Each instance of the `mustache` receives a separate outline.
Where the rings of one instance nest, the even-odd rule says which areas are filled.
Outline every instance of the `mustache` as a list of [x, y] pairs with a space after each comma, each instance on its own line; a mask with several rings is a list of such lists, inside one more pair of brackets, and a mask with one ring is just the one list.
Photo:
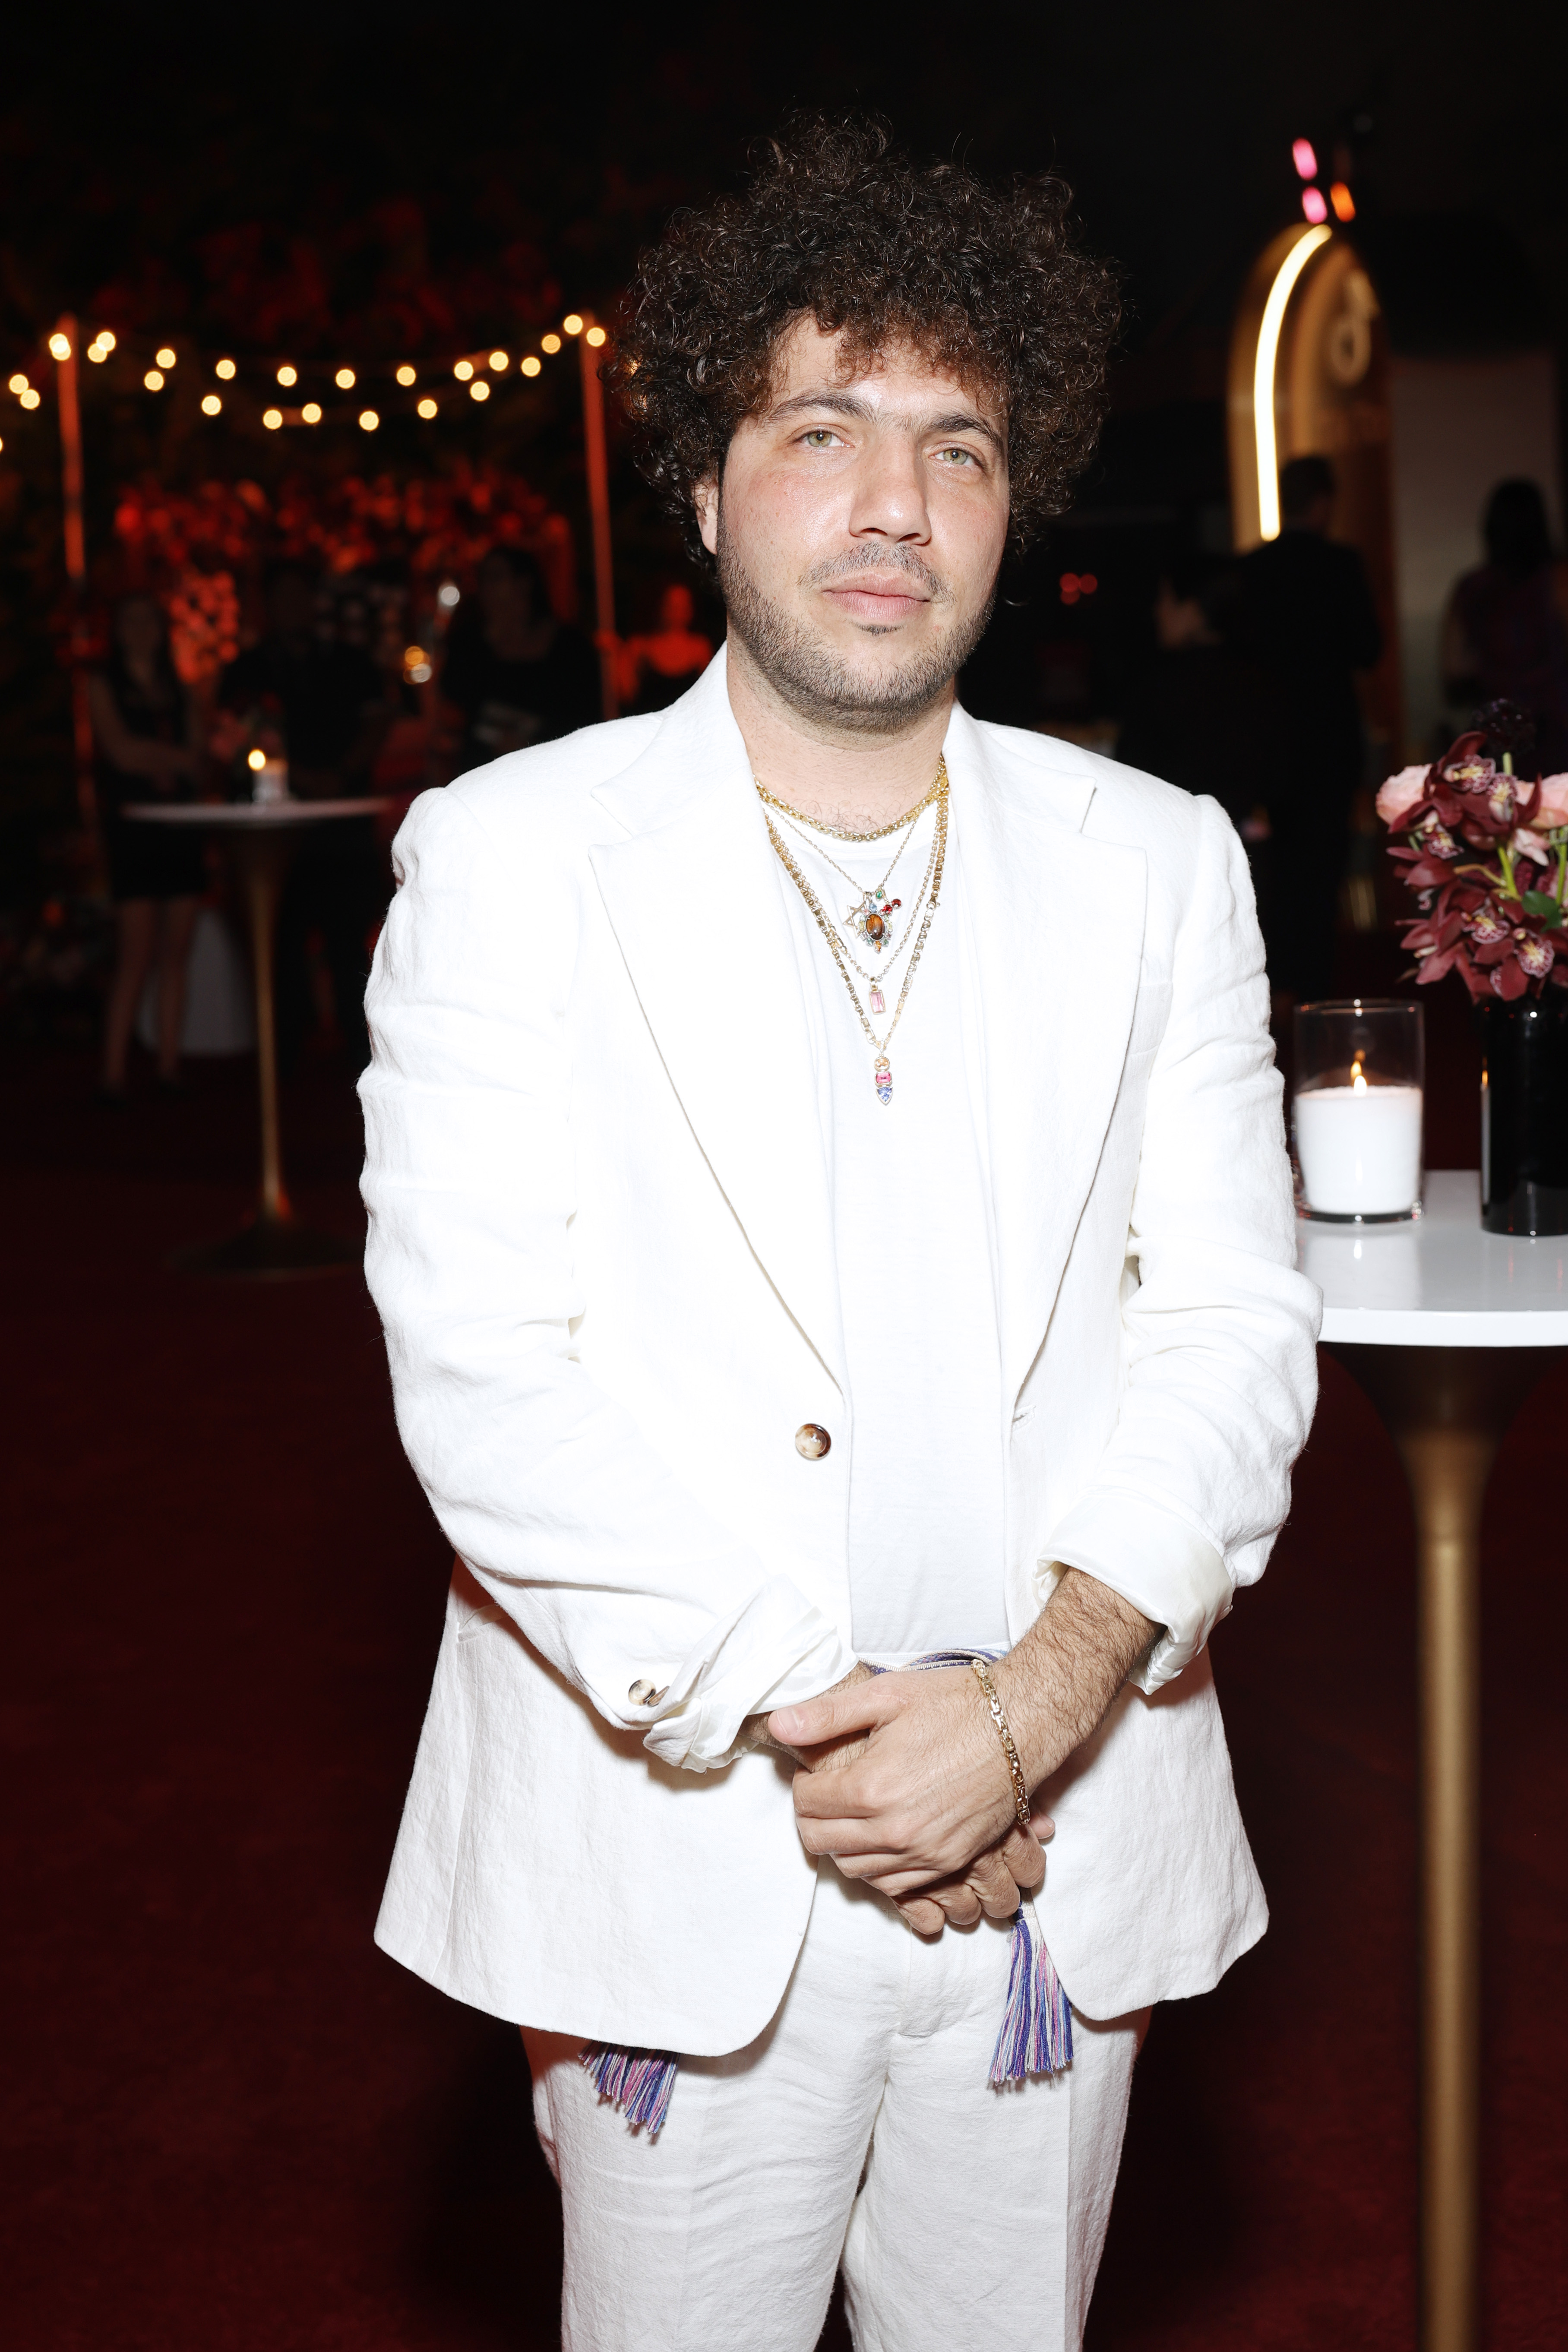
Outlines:
[[870, 572], [884, 574], [892, 570], [900, 572], [933, 601], [948, 599], [948, 583], [910, 550], [897, 545], [881, 548], [858, 549], [821, 562], [802, 576], [801, 585], [816, 589], [851, 577], [856, 573]]

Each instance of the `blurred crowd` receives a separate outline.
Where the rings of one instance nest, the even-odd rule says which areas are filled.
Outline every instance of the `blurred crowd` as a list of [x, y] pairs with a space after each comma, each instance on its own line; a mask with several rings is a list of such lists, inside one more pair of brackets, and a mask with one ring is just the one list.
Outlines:
[[[1355, 549], [1333, 540], [1336, 478], [1327, 457], [1303, 455], [1280, 470], [1280, 534], [1239, 559], [1194, 555], [1171, 565], [1160, 583], [1153, 614], [1158, 656], [1126, 711], [1116, 742], [1120, 760], [1222, 802], [1248, 849], [1276, 1000], [1302, 1001], [1329, 993], [1356, 794], [1368, 781], [1357, 676], [1372, 670], [1383, 653], [1383, 634], [1365, 569]], [[1455, 583], [1443, 631], [1445, 701], [1458, 712], [1502, 698], [1531, 712], [1542, 773], [1568, 767], [1568, 567], [1553, 554], [1545, 499], [1535, 482], [1515, 478], [1495, 488], [1482, 520], [1487, 560]]]
[[[138, 803], [249, 797], [262, 761], [300, 799], [385, 798], [395, 814], [315, 827], [294, 852], [279, 920], [276, 996], [279, 1059], [287, 1071], [312, 1032], [331, 1032], [355, 1069], [369, 1052], [362, 1001], [371, 950], [391, 887], [387, 845], [407, 798], [508, 751], [560, 737], [603, 716], [608, 688], [622, 713], [657, 713], [686, 689], [712, 656], [689, 585], [656, 582], [642, 631], [599, 644], [557, 609], [538, 557], [510, 541], [489, 549], [466, 593], [447, 580], [425, 612], [413, 614], [405, 583], [367, 575], [324, 577], [295, 557], [268, 572], [251, 643], [199, 689], [183, 683], [171, 655], [168, 614], [150, 593], [127, 595], [114, 611], [107, 657], [89, 681], [98, 807], [116, 924], [115, 967], [107, 999], [100, 1098], [123, 1104], [137, 1028], [153, 1051], [156, 1086], [178, 1088], [189, 958], [201, 910], [222, 898], [222, 866], [197, 829], [150, 826], [125, 813]], [[1121, 716], [1118, 759], [1222, 802], [1242, 838], [1253, 871], [1276, 1005], [1329, 993], [1356, 798], [1369, 780], [1357, 680], [1381, 659], [1384, 634], [1360, 554], [1334, 537], [1336, 482], [1328, 458], [1307, 456], [1280, 471], [1281, 532], [1240, 559], [1193, 552], [1168, 562], [1154, 601], [1155, 656]], [[1500, 482], [1484, 514], [1485, 561], [1456, 583], [1443, 629], [1445, 693], [1458, 709], [1504, 697], [1531, 712], [1543, 772], [1568, 769], [1568, 567], [1554, 553], [1543, 494], [1532, 481]]]
[[[353, 577], [331, 583], [292, 557], [268, 569], [256, 637], [201, 693], [184, 684], [172, 659], [168, 613], [151, 593], [126, 595], [112, 614], [108, 655], [89, 681], [98, 815], [116, 923], [116, 961], [106, 1007], [100, 1100], [113, 1108], [127, 1101], [132, 1043], [153, 980], [155, 1085], [178, 1090], [190, 951], [202, 903], [222, 890], [221, 870], [197, 827], [149, 824], [131, 814], [139, 804], [251, 797], [258, 772], [276, 776], [282, 762], [291, 796], [314, 801], [388, 797], [398, 813], [413, 793], [511, 751], [560, 737], [603, 716], [606, 665], [623, 713], [656, 712], [686, 689], [712, 656], [712, 642], [696, 627], [692, 592], [681, 583], [663, 584], [647, 632], [599, 646], [552, 606], [542, 564], [527, 549], [506, 542], [483, 557], [471, 595], [445, 581], [423, 623], [428, 644], [411, 644], [406, 599], [394, 585]], [[354, 1069], [368, 1056], [363, 1003], [369, 957], [391, 886], [386, 847], [393, 827], [368, 815], [310, 828], [294, 849], [283, 890], [275, 961], [279, 1062], [287, 1073], [324, 1013]]]

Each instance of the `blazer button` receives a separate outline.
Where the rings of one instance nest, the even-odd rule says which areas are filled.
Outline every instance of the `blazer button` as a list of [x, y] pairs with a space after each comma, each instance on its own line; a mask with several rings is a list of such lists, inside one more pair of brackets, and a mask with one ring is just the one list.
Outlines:
[[630, 1704], [639, 1708], [645, 1708], [658, 1704], [665, 1696], [665, 1690], [657, 1688], [650, 1681], [639, 1679], [630, 1685], [627, 1696]]
[[832, 1441], [829, 1432], [824, 1427], [813, 1422], [802, 1425], [795, 1433], [795, 1443], [797, 1453], [805, 1459], [816, 1460], [826, 1455], [830, 1449]]

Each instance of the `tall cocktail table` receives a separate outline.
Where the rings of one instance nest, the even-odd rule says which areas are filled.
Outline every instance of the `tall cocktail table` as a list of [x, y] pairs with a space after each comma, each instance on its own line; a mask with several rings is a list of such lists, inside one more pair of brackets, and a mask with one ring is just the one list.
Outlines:
[[1423, 2352], [1471, 2352], [1477, 2341], [1479, 2257], [1479, 1538], [1484, 1491], [1499, 1443], [1531, 1386], [1568, 1351], [1568, 1240], [1489, 1235], [1480, 1229], [1479, 1178], [1469, 1171], [1428, 1173], [1424, 1216], [1406, 1224], [1358, 1226], [1300, 1221], [1299, 1264], [1324, 1292], [1323, 1341], [1368, 1393], [1400, 1450], [1414, 1500], [1417, 1537], [1422, 1906], [1421, 2342]]
[[145, 803], [126, 805], [124, 816], [146, 823], [203, 830], [222, 843], [245, 899], [252, 950], [261, 1139], [260, 1178], [256, 1209], [237, 1233], [214, 1243], [181, 1251], [174, 1261], [183, 1271], [266, 1278], [327, 1272], [359, 1262], [359, 1246], [309, 1225], [294, 1214], [282, 1177], [277, 1076], [274, 948], [281, 885], [295, 847], [307, 832], [320, 825], [369, 817], [394, 803], [383, 796], [230, 803]]

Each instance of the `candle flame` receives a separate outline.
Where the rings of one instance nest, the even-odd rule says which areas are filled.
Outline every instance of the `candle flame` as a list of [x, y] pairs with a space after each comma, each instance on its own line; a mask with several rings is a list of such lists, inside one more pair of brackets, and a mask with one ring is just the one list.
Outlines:
[[1363, 1093], [1368, 1090], [1368, 1083], [1363, 1073], [1362, 1056], [1357, 1053], [1352, 1062], [1351, 1076], [1352, 1092]]

